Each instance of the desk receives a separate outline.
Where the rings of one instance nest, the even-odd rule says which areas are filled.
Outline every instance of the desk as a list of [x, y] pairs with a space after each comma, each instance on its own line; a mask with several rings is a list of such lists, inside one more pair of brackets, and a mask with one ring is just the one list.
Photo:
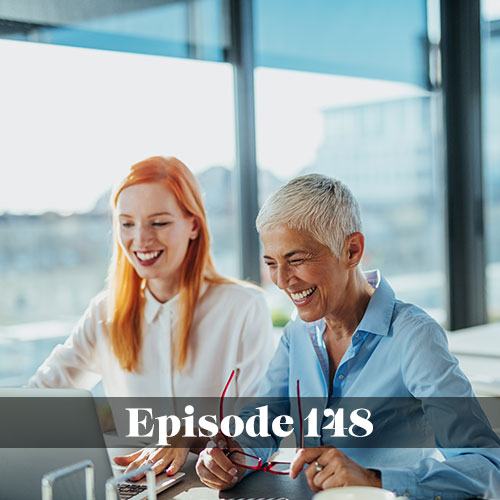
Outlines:
[[287, 497], [291, 500], [308, 500], [312, 498], [313, 492], [309, 487], [303, 474], [293, 481], [287, 476], [282, 476], [264, 472], [256, 472], [249, 475], [234, 487], [220, 492], [206, 487], [199, 479], [195, 471], [197, 456], [191, 452], [182, 471], [187, 474], [181, 482], [157, 496], [161, 500], [207, 500], [237, 498]]
[[449, 345], [451, 351], [459, 360], [460, 366], [470, 380], [477, 395], [480, 396], [500, 396], [500, 323], [488, 324], [456, 331], [448, 334]]
[[[283, 476], [262, 472], [256, 472], [249, 475], [234, 487], [220, 492], [209, 488], [200, 481], [195, 471], [197, 456], [191, 452], [182, 471], [187, 474], [181, 482], [157, 496], [161, 500], [201, 500], [232, 499], [278, 497], [282, 496], [292, 500], [310, 500], [314, 494], [308, 485], [304, 474], [300, 474], [297, 479], [292, 480], [287, 476]], [[474, 497], [468, 500], [479, 500]]]

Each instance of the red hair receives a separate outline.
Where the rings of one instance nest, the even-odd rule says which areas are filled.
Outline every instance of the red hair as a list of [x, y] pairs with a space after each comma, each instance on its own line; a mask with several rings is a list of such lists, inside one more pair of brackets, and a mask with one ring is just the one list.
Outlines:
[[111, 344], [122, 368], [128, 371], [139, 371], [139, 356], [142, 346], [142, 336], [141, 327], [144, 303], [142, 289], [147, 283], [137, 273], [118, 242], [116, 208], [120, 193], [129, 186], [144, 183], [160, 183], [173, 193], [179, 206], [187, 215], [196, 217], [199, 231], [197, 239], [190, 240], [181, 269], [181, 275], [179, 295], [179, 319], [174, 339], [176, 368], [181, 372], [187, 360], [190, 329], [204, 278], [210, 283], [228, 283], [232, 282], [217, 273], [210, 252], [210, 240], [205, 212], [202, 202], [200, 189], [194, 174], [177, 158], [154, 156], [132, 166], [128, 175], [116, 187], [111, 197], [111, 201], [114, 215], [114, 250], [108, 276], [109, 296], [109, 317]]

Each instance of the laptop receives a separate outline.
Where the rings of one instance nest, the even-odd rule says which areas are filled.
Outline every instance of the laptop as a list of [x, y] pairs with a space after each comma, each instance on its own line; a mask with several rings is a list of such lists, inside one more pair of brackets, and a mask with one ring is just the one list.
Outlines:
[[[105, 483], [112, 476], [118, 477], [123, 474], [123, 469], [112, 465], [106, 447], [93, 397], [90, 391], [71, 389], [14, 388], [0, 388], [0, 500], [41, 500], [41, 479], [47, 473], [88, 459], [94, 464], [96, 500], [105, 500]], [[54, 482], [54, 500], [70, 498], [76, 500], [80, 498], [85, 499], [84, 471]], [[146, 480], [124, 483], [119, 486], [120, 498], [134, 500], [147, 499]], [[156, 493], [160, 492], [179, 482], [186, 475], [182, 471], [172, 476], [161, 473], [156, 478]], [[80, 447], [65, 447], [69, 443], [75, 442], [75, 435], [84, 445]]]

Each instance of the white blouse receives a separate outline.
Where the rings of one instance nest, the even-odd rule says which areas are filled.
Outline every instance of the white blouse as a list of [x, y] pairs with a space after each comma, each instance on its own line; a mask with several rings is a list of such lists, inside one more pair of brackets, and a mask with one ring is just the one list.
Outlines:
[[274, 352], [271, 317], [262, 291], [244, 284], [224, 284], [210, 285], [204, 284], [194, 316], [190, 334], [187, 362], [183, 371], [179, 373], [173, 363], [173, 328], [177, 319], [177, 296], [162, 305], [146, 288], [144, 314], [142, 326], [143, 344], [139, 359], [139, 372], [127, 372], [121, 368], [109, 342], [106, 328], [107, 308], [107, 293], [103, 292], [92, 300], [87, 310], [65, 343], [56, 347], [30, 380], [29, 385], [33, 387], [65, 387], [90, 389], [102, 378], [106, 396], [199, 397], [219, 397], [233, 369], [237, 372], [228, 390], [227, 396], [251, 396], [255, 394], [260, 377], [265, 371]]

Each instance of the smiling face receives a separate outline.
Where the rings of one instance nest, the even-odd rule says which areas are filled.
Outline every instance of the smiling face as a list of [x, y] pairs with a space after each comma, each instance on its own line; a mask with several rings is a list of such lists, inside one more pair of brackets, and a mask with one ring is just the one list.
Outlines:
[[186, 215], [176, 200], [172, 192], [166, 187], [158, 183], [148, 183], [129, 186], [122, 191], [118, 198], [116, 211], [118, 226], [118, 240], [129, 261], [141, 278], [147, 279], [149, 289], [161, 301], [168, 300], [177, 293], [180, 282], [182, 264], [184, 260], [190, 240], [198, 238], [197, 219], [193, 216]]
[[318, 242], [308, 234], [285, 226], [280, 226], [262, 232], [261, 237], [264, 248], [264, 260], [269, 269], [270, 276], [274, 284], [286, 292], [297, 308], [299, 316], [303, 321], [310, 322], [329, 316], [340, 317], [347, 306], [351, 264], [349, 257], [339, 259], [334, 256], [329, 248]]

